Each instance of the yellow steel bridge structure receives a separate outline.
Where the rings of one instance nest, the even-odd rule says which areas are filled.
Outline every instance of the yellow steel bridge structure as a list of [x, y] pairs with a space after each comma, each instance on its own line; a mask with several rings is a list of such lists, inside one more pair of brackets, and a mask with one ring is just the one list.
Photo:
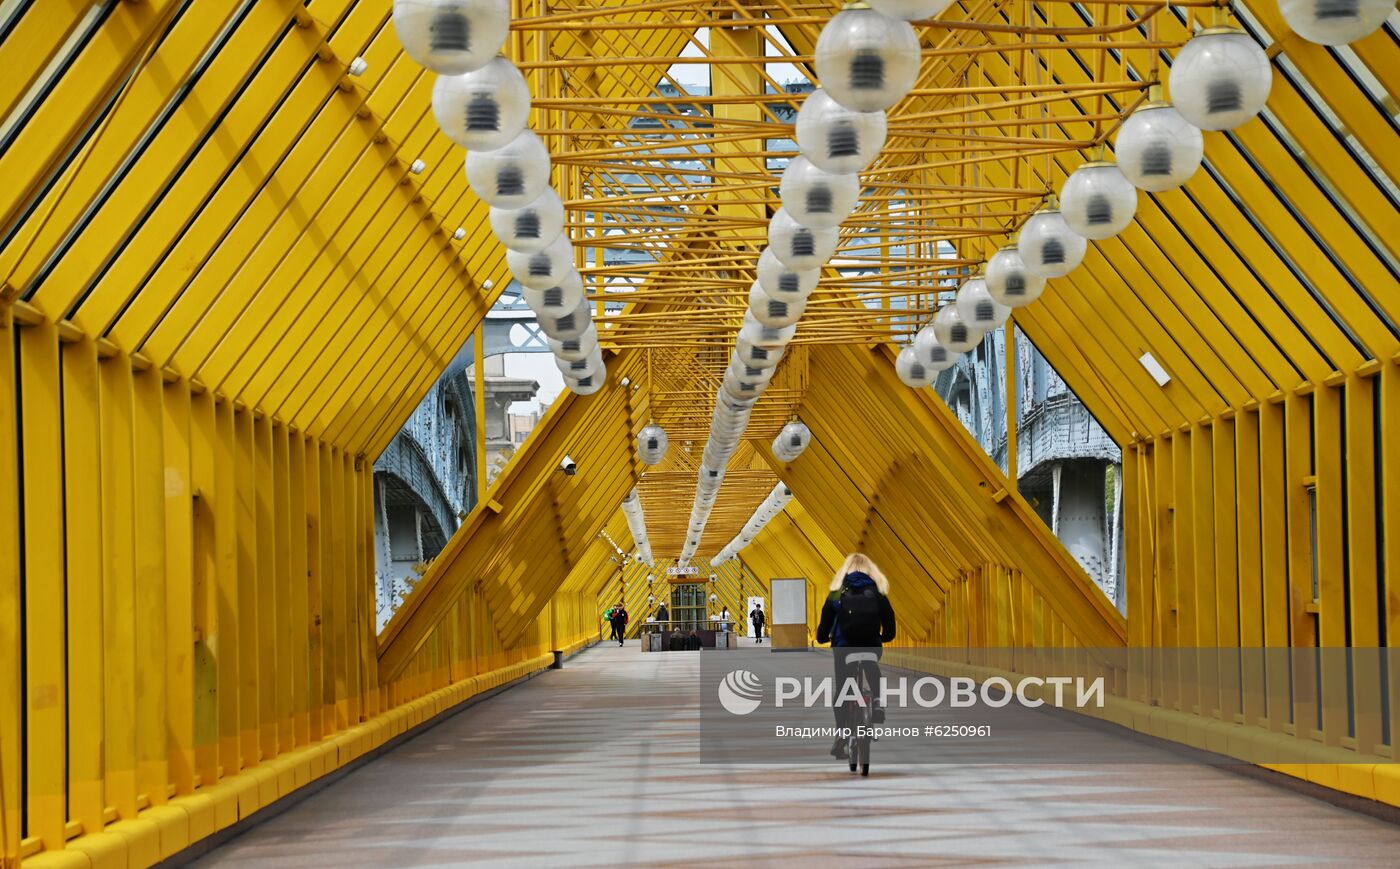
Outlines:
[[[148, 866], [228, 827], [460, 701], [533, 670], [597, 637], [600, 593], [616, 576], [613, 544], [631, 540], [619, 502], [638, 486], [658, 556], [679, 552], [709, 416], [777, 196], [772, 160], [791, 155], [793, 95], [770, 74], [779, 62], [809, 76], [817, 32], [839, 7], [831, 0], [515, 0], [507, 49], [534, 94], [530, 126], [547, 142], [608, 362], [608, 384], [595, 395], [560, 397], [384, 630], [375, 634], [372, 464], [510, 281], [504, 256], [429, 105], [434, 77], [403, 53], [384, 0], [6, 0], [0, 3], [0, 611], [0, 847], [5, 866]], [[736, 533], [781, 475], [797, 498], [739, 557], [754, 576], [827, 578], [849, 551], [866, 551], [893, 576], [904, 644], [947, 648], [950, 661], [975, 648], [1387, 647], [1400, 637], [1400, 46], [1393, 23], [1342, 49], [1313, 44], [1290, 32], [1274, 1], [962, 0], [920, 28], [924, 61], [914, 90], [890, 112], [890, 139], [862, 180], [870, 191], [844, 229], [836, 259], [868, 270], [829, 269], [732, 463], [699, 555], [711, 556]], [[1104, 153], [1125, 117], [1150, 98], [1195, 27], [1229, 18], [1267, 49], [1274, 83], [1262, 116], [1228, 133], [1206, 133], [1204, 165], [1181, 190], [1141, 196], [1134, 222], [1013, 318], [1122, 449], [1127, 615], [1114, 608], [937, 396], [896, 379], [894, 347], [938, 309], [936, 276], [984, 262], [1080, 163]], [[1400, 692], [1394, 672], [1368, 674], [1389, 697], [1390, 715], [1348, 716], [1346, 683], [1200, 686], [1171, 678], [1113, 681], [1106, 718], [1129, 728], [1249, 758], [1253, 743], [1300, 740], [1312, 760], [1280, 771], [1349, 794], [1400, 806]], [[813, 447], [787, 465], [766, 444], [796, 414], [813, 430]], [[672, 435], [666, 463], [648, 469], [634, 457], [636, 432], [655, 419]], [[693, 64], [709, 69], [710, 93], [689, 95], [673, 71]], [[1149, 352], [1172, 376], [1160, 386], [1139, 360]], [[643, 252], [642, 263], [605, 262], [604, 251]]]

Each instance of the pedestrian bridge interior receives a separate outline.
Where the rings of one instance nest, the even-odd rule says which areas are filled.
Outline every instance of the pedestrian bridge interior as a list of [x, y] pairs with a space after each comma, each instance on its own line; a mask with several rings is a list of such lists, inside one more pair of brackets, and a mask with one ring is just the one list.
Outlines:
[[[481, 348], [486, 312], [519, 289], [502, 243], [433, 107], [436, 74], [407, 52], [391, 0], [0, 0], [0, 677], [0, 853], [6, 866], [137, 867], [185, 857], [326, 784], [325, 789], [210, 855], [214, 859], [341, 863], [368, 817], [403, 824], [360, 852], [366, 861], [549, 864], [664, 859], [667, 787], [725, 804], [711, 836], [764, 839], [768, 860], [839, 853], [830, 803], [900, 792], [917, 815], [864, 813], [853, 843], [909, 839], [886, 863], [928, 865], [948, 811], [975, 804], [999, 819], [984, 835], [1043, 829], [1036, 841], [959, 841], [949, 862], [1096, 858], [1040, 824], [1094, 822], [1087, 841], [1160, 862], [1188, 852], [1211, 866], [1393, 857], [1400, 835], [1365, 814], [1224, 772], [978, 767], [891, 770], [853, 787], [839, 767], [709, 771], [694, 759], [695, 700], [673, 686], [696, 671], [695, 658], [600, 645], [601, 613], [621, 596], [639, 623], [668, 567], [716, 574], [734, 612], [775, 578], [807, 578], [813, 612], [847, 553], [866, 552], [889, 574], [901, 649], [931, 650], [945, 672], [989, 673], [982, 649], [1389, 648], [1400, 627], [1400, 13], [1362, 0], [1371, 29], [1333, 46], [1294, 32], [1304, 1], [962, 0], [915, 17], [918, 71], [887, 109], [887, 137], [860, 174], [859, 196], [756, 406], [719, 414], [764, 247], [781, 244], [780, 179], [800, 150], [800, 108], [820, 84], [818, 38], [843, 6], [828, 0], [511, 0], [502, 56], [521, 73], [531, 101], [512, 107], [545, 146], [602, 364], [559, 395], [380, 631], [376, 611], [374, 464], [464, 346]], [[1067, 180], [1088, 161], [1128, 161], [1130, 118], [1187, 107], [1186, 46], [1198, 30], [1239, 28], [1270, 83], [1258, 115], [1202, 135], [1201, 165], [1178, 185], [1137, 192], [1131, 219], [999, 323], [1006, 346], [1029, 340], [1120, 451], [1121, 602], [1110, 598], [1019, 489], [1015, 365], [1004, 372], [1005, 468], [998, 465], [933, 388], [916, 338], [1034, 219], [1071, 211]], [[1274, 780], [1375, 812], [1400, 806], [1400, 680], [1384, 658], [1314, 679], [1108, 674], [1107, 725], [1256, 763], [1282, 747], [1303, 763], [1261, 763]], [[362, 762], [424, 723], [520, 681], [368, 763]], [[412, 817], [411, 789], [452, 785], [466, 789]], [[811, 438], [795, 457], [769, 446], [796, 419]], [[615, 752], [628, 775], [609, 792], [593, 745]], [[521, 818], [533, 811], [562, 833], [550, 844]], [[655, 423], [670, 441], [660, 458], [638, 436]], [[1156, 810], [1161, 827], [1108, 830]], [[702, 487], [717, 454], [723, 481], [708, 499]], [[592, 832], [571, 815], [568, 790], [584, 801]]]

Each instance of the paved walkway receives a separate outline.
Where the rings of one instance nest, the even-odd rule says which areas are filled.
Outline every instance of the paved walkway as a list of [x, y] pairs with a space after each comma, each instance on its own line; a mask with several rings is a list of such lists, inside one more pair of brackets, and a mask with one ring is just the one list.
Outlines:
[[1182, 765], [996, 767], [947, 765], [875, 770], [869, 779], [852, 778], [841, 763], [727, 768], [698, 762], [698, 700], [694, 689], [700, 653], [641, 654], [634, 640], [625, 648], [603, 643], [554, 670], [459, 714], [206, 856], [199, 865], [316, 867], [449, 866], [476, 863], [507, 867], [658, 865], [824, 866], [859, 867], [1002, 865], [1055, 866], [1396, 866], [1400, 856], [1400, 828], [1260, 781], [1214, 769]]

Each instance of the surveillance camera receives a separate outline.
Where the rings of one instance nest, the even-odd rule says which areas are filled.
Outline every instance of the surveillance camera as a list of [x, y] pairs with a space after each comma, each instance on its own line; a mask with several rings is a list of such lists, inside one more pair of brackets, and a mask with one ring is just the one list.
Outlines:
[[576, 474], [577, 469], [577, 465], [573, 459], [566, 454], [561, 463], [560, 468], [566, 475], [572, 476]]

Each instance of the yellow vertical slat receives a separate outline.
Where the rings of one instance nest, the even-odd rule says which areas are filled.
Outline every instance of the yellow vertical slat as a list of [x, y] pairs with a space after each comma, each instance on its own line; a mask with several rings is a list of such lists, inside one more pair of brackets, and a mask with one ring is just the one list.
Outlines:
[[333, 731], [333, 716], [328, 720], [325, 690], [326, 679], [325, 616], [323, 588], [325, 584], [325, 554], [322, 540], [327, 513], [325, 489], [322, 484], [323, 475], [322, 444], [308, 437], [304, 442], [305, 495], [307, 514], [307, 551], [308, 561], [307, 606], [309, 677], [308, 692], [309, 738], [313, 743]]
[[103, 750], [104, 732], [104, 653], [101, 451], [98, 360], [95, 345], [86, 341], [62, 344], [63, 448], [64, 539], [66, 548], [67, 654], [69, 814], [87, 832], [99, 832], [104, 826]]
[[[1265, 648], [1288, 648], [1291, 639], [1288, 526], [1289, 501], [1287, 495], [1288, 458], [1286, 454], [1286, 413], [1282, 404], [1270, 401], [1261, 404], [1258, 409], [1261, 524], [1261, 609], [1263, 621], [1262, 631]], [[1281, 732], [1292, 719], [1287, 673], [1280, 668], [1270, 668], [1266, 674], [1265, 701], [1267, 705], [1268, 727]]]
[[315, 694], [312, 687], [315, 683], [311, 651], [312, 629], [308, 603], [312, 577], [309, 560], [309, 543], [312, 537], [311, 515], [307, 494], [309, 482], [306, 439], [298, 431], [288, 430], [289, 510], [288, 514], [290, 597], [288, 628], [290, 647], [289, 664], [295, 745], [304, 746], [312, 739], [311, 720]]
[[[1264, 505], [1261, 499], [1260, 432], [1258, 409], [1238, 414], [1234, 421], [1235, 449], [1235, 493], [1239, 505], [1235, 521], [1236, 571], [1234, 580], [1237, 590], [1238, 644], [1244, 648], [1257, 649], [1265, 646], [1262, 535]], [[1250, 725], [1263, 725], [1266, 710], [1263, 662], [1257, 653], [1245, 653], [1241, 684], [1243, 723]]]
[[252, 415], [245, 410], [233, 408], [232, 417], [234, 502], [235, 506], [233, 533], [236, 543], [236, 591], [231, 596], [236, 602], [237, 614], [238, 676], [240, 769], [257, 764], [262, 755], [259, 740], [260, 722], [259, 671], [259, 633], [260, 585], [258, 551], [259, 543], [256, 510], [258, 483]]
[[137, 681], [135, 588], [133, 439], [134, 385], [129, 360], [114, 355], [100, 362], [101, 482], [100, 516], [102, 565], [103, 657], [105, 804], [115, 807], [120, 818], [133, 818], [136, 813], [136, 687]]
[[[1214, 492], [1213, 527], [1214, 547], [1213, 575], [1215, 596], [1205, 602], [1213, 610], [1213, 637], [1206, 638], [1205, 645], [1210, 648], [1233, 649], [1239, 647], [1239, 595], [1240, 573], [1237, 549], [1237, 518], [1243, 512], [1253, 512], [1245, 501], [1242, 511], [1236, 488], [1236, 448], [1235, 423], [1233, 419], [1215, 418], [1210, 432], [1212, 455], [1212, 481]], [[1238, 667], [1219, 656], [1211, 656], [1211, 674], [1218, 678], [1217, 715], [1232, 723], [1240, 710]]]
[[1358, 750], [1370, 753], [1381, 744], [1382, 728], [1380, 697], [1386, 689], [1375, 650], [1380, 644], [1381, 610], [1378, 589], [1379, 553], [1376, 483], [1382, 471], [1376, 456], [1377, 425], [1374, 380], [1352, 374], [1346, 381], [1343, 397], [1345, 420], [1345, 444], [1341, 470], [1345, 477], [1345, 540], [1346, 556], [1347, 645], [1364, 650], [1355, 655], [1353, 680], [1355, 685], [1354, 734]]
[[[1306, 483], [1313, 474], [1312, 425], [1312, 401], [1307, 395], [1294, 392], [1286, 395], [1284, 402], [1284, 450], [1286, 466], [1283, 490], [1287, 505], [1288, 587], [1288, 610], [1290, 621], [1290, 646], [1308, 648], [1317, 646], [1315, 603], [1312, 587], [1312, 569], [1314, 554], [1311, 540], [1310, 507]], [[1309, 668], [1311, 661], [1304, 656], [1293, 673], [1293, 717], [1296, 736], [1308, 737], [1319, 727], [1315, 671]]]
[[179, 381], [163, 386], [159, 372], [153, 372], [163, 405], [160, 460], [163, 466], [160, 476], [163, 515], [164, 559], [162, 582], [166, 591], [163, 640], [167, 664], [165, 687], [168, 752], [170, 781], [179, 796], [193, 791], [195, 770], [194, 733], [194, 584], [195, 580], [193, 503], [190, 480], [190, 398], [187, 385]]
[[323, 484], [327, 503], [328, 529], [327, 549], [329, 565], [325, 590], [325, 622], [329, 629], [330, 639], [327, 645], [327, 659], [329, 671], [327, 697], [332, 709], [335, 730], [344, 730], [348, 725], [348, 697], [347, 688], [348, 662], [346, 658], [346, 620], [348, 616], [345, 591], [346, 578], [344, 521], [347, 514], [344, 498], [344, 478], [341, 452], [337, 447], [330, 447], [323, 454]]
[[239, 562], [237, 459], [237, 437], [234, 408], [229, 402], [216, 400], [214, 406], [214, 439], [213, 443], [215, 488], [212, 496], [217, 610], [216, 633], [218, 646], [216, 650], [219, 710], [219, 759], [222, 777], [236, 774], [243, 766], [243, 751], [240, 680], [242, 663], [241, 635], [242, 621]]
[[23, 686], [23, 655], [22, 566], [20, 558], [20, 469], [16, 367], [18, 328], [11, 321], [9, 308], [0, 305], [0, 858], [16, 865], [18, 861], [23, 796], [21, 789]]
[[[1337, 648], [1347, 646], [1347, 621], [1344, 564], [1345, 542], [1343, 520], [1345, 501], [1343, 494], [1342, 389], [1322, 385], [1314, 393], [1316, 502], [1318, 595], [1319, 647]], [[1320, 662], [1323, 666], [1322, 679], [1323, 730], [1325, 743], [1335, 746], [1348, 735], [1347, 667], [1338, 655], [1324, 655]]]
[[272, 498], [273, 569], [273, 605], [276, 610], [275, 667], [271, 672], [277, 716], [277, 744], [279, 752], [285, 752], [300, 744], [296, 736], [295, 719], [294, 684], [302, 670], [298, 668], [293, 652], [296, 624], [293, 583], [304, 585], [304, 575], [297, 575], [293, 569], [293, 530], [297, 528], [297, 520], [292, 511], [291, 437], [285, 425], [272, 423], [270, 433], [274, 492]]
[[261, 759], [269, 759], [278, 755], [278, 726], [280, 709], [277, 702], [278, 644], [278, 597], [274, 524], [274, 500], [277, 480], [274, 476], [273, 435], [270, 418], [264, 417], [252, 421], [254, 461], [254, 502], [257, 549], [255, 553], [256, 575], [255, 588], [258, 632], [256, 641], [259, 745]]
[[[201, 390], [189, 400], [189, 498], [192, 562], [191, 605], [192, 621], [190, 635], [193, 642], [192, 673], [193, 705], [192, 709], [195, 767], [199, 783], [213, 786], [218, 780], [222, 749], [221, 728], [223, 724], [220, 673], [222, 650], [220, 632], [220, 585], [216, 523], [218, 489], [217, 415], [212, 395]], [[174, 403], [178, 407], [188, 383], [180, 381], [166, 391], [181, 393]], [[177, 420], [172, 433], [176, 439], [184, 432]], [[178, 460], [180, 451], [177, 447], [168, 460]], [[172, 576], [172, 585], [178, 587], [179, 579]], [[168, 503], [168, 508], [178, 512], [178, 507]]]
[[68, 800], [67, 777], [67, 691], [64, 665], [66, 640], [64, 584], [65, 552], [63, 541], [63, 458], [60, 359], [57, 329], [47, 322], [19, 329], [19, 373], [22, 427], [20, 442], [23, 480], [51, 481], [50, 485], [25, 485], [21, 504], [24, 520], [25, 717], [26, 737], [24, 767], [27, 810], [25, 835], [39, 838], [46, 848], [59, 848], [65, 840]]
[[1389, 725], [1389, 743], [1394, 753], [1400, 745], [1400, 681], [1394, 676], [1400, 669], [1400, 656], [1392, 650], [1400, 646], [1400, 450], [1393, 449], [1393, 445], [1400, 442], [1400, 358], [1394, 358], [1380, 372], [1379, 388], [1381, 393], [1380, 408], [1381, 443], [1392, 445], [1392, 449], [1382, 450], [1380, 469], [1382, 513], [1381, 526], [1384, 566], [1382, 578], [1383, 602], [1379, 616], [1384, 627], [1391, 676], [1388, 686], [1390, 716]]
[[[1190, 437], [1191, 463], [1185, 471], [1190, 474], [1191, 498], [1184, 506], [1188, 509], [1192, 531], [1191, 596], [1183, 595], [1179, 602], [1183, 609], [1190, 611], [1193, 628], [1189, 636], [1191, 646], [1207, 649], [1216, 645], [1216, 589], [1214, 572], [1216, 547], [1215, 532], [1215, 511], [1218, 507], [1214, 482], [1213, 429], [1199, 423], [1192, 426]], [[1206, 654], [1197, 658], [1195, 669], [1188, 676], [1195, 684], [1187, 702], [1183, 700], [1183, 708], [1204, 716], [1211, 716], [1219, 707], [1215, 674], [1205, 662]]]
[[361, 514], [360, 491], [354, 466], [356, 459], [352, 456], [342, 454], [341, 467], [344, 483], [342, 502], [347, 512], [343, 518], [345, 539], [344, 544], [346, 564], [344, 590], [346, 609], [346, 637], [344, 652], [347, 668], [347, 720], [351, 726], [361, 721], [361, 654], [363, 643], [361, 631], [363, 595], [362, 574], [359, 562], [359, 518]]
[[[163, 380], [159, 372], [148, 367], [133, 376], [133, 415], [132, 419], [134, 602], [135, 615], [134, 652], [138, 674], [135, 699], [138, 803], [142, 794], [153, 806], [166, 802], [172, 778], [169, 755], [177, 741], [168, 707], [168, 682], [179, 666], [169, 655], [167, 631], [167, 551], [166, 544]], [[131, 359], [121, 355], [122, 365], [131, 365]]]

